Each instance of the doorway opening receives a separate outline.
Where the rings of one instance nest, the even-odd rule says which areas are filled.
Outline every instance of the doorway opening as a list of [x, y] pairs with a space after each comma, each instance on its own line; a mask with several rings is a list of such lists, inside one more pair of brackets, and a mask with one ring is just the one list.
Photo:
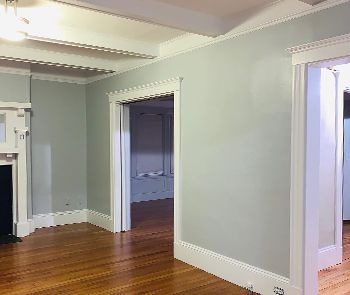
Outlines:
[[[110, 127], [111, 201], [112, 232], [128, 231], [132, 228], [131, 215], [138, 216], [137, 212], [132, 212], [134, 206], [138, 212], [137, 204], [141, 204], [140, 200], [149, 201], [160, 198], [159, 207], [163, 207], [164, 213], [168, 210], [172, 211], [173, 225], [172, 229], [173, 235], [173, 245], [181, 243], [181, 213], [179, 209], [181, 205], [181, 152], [180, 148], [181, 130], [181, 116], [180, 112], [181, 100], [181, 86], [182, 78], [175, 78], [166, 80], [119, 91], [108, 93], [110, 104]], [[143, 149], [155, 148], [159, 150], [164, 147], [166, 153], [162, 158], [163, 166], [159, 157], [145, 152], [132, 160], [132, 149], [136, 144], [132, 142], [131, 133], [135, 128], [132, 117], [134, 113], [132, 104], [136, 102], [135, 109], [149, 107], [153, 104], [157, 104], [158, 99], [163, 107], [159, 107], [155, 115], [144, 112], [138, 112], [144, 114], [137, 119], [140, 124], [136, 125], [136, 134], [141, 132], [142, 145], [135, 148]], [[168, 140], [164, 139], [150, 140], [150, 136], [145, 136], [145, 128], [152, 131], [156, 130], [160, 131], [165, 125], [168, 132], [164, 133]], [[172, 106], [171, 111], [163, 111], [165, 105]], [[134, 225], [139, 221], [135, 216]], [[131, 187], [133, 181], [135, 186]], [[136, 205], [131, 206], [132, 202]]]
[[314, 213], [318, 216], [318, 227], [313, 235], [318, 247], [317, 257], [319, 285], [318, 286], [319, 294], [327, 294], [331, 291], [336, 293], [336, 289], [350, 288], [350, 284], [341, 279], [350, 269], [347, 263], [349, 259], [350, 233], [350, 227], [347, 221], [350, 217], [350, 172], [350, 163], [349, 159], [350, 155], [350, 107], [348, 89], [350, 85], [350, 64], [340, 64], [343, 60], [314, 64], [308, 67], [308, 88], [307, 93], [309, 110], [307, 112], [308, 123], [309, 123], [307, 140], [311, 151], [311, 141], [314, 145], [313, 147], [314, 167], [308, 172], [312, 175], [317, 197], [314, 201], [313, 206]]
[[170, 96], [160, 97], [149, 100], [129, 103], [124, 106], [124, 112], [127, 107], [129, 113], [130, 143], [130, 149], [126, 152], [131, 154], [126, 158], [130, 159], [130, 179], [125, 182], [130, 186], [130, 197], [126, 198], [130, 200], [130, 218], [127, 222], [132, 229], [148, 226], [153, 226], [160, 227], [164, 226], [172, 231], [173, 225], [174, 191], [174, 140], [173, 136], [174, 126], [174, 104], [173, 95]]

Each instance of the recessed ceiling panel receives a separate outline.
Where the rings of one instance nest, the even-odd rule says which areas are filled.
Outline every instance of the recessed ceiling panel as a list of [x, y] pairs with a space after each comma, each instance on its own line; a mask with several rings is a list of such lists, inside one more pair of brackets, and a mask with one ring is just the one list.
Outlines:
[[225, 17], [239, 13], [249, 9], [270, 3], [277, 2], [274, 0], [214, 0], [216, 1], [210, 0], [141, 0], [147, 2], [157, 2], [164, 3], [175, 6], [210, 15], [218, 17]]

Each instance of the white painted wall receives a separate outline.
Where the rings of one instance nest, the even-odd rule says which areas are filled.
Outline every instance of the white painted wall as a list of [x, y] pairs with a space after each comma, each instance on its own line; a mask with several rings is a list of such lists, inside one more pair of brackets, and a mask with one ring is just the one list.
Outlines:
[[319, 175], [320, 179], [319, 183], [320, 189], [320, 222], [319, 226], [320, 230], [319, 239], [319, 249], [324, 248], [335, 244], [335, 175], [336, 147], [335, 124], [335, 109], [336, 87], [334, 74], [328, 69], [321, 69], [320, 108], [320, 131], [320, 162]]

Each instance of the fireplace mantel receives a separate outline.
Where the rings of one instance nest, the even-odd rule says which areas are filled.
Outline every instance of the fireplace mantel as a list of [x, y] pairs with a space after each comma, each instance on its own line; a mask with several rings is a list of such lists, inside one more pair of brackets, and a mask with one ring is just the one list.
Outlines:
[[0, 121], [0, 165], [13, 165], [13, 192], [14, 206], [13, 210], [14, 214], [13, 218], [15, 234], [20, 237], [28, 236], [31, 231], [30, 223], [28, 220], [28, 210], [27, 189], [28, 185], [27, 180], [27, 153], [26, 142], [28, 131], [29, 131], [25, 124], [25, 112], [31, 109], [31, 103], [5, 102], [0, 102], [0, 116], [2, 117], [2, 121]]

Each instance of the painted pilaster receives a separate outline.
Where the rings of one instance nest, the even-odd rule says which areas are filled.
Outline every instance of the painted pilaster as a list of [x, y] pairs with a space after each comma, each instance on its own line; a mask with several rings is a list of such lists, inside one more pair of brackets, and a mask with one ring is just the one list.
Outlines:
[[15, 221], [16, 227], [16, 232], [17, 236], [22, 237], [28, 235], [30, 232], [30, 224], [28, 223], [27, 202], [27, 185], [28, 187], [27, 178], [27, 174], [26, 143], [26, 137], [28, 132], [28, 128], [15, 128], [16, 138], [16, 146], [18, 150], [17, 163], [17, 201], [17, 220]]

